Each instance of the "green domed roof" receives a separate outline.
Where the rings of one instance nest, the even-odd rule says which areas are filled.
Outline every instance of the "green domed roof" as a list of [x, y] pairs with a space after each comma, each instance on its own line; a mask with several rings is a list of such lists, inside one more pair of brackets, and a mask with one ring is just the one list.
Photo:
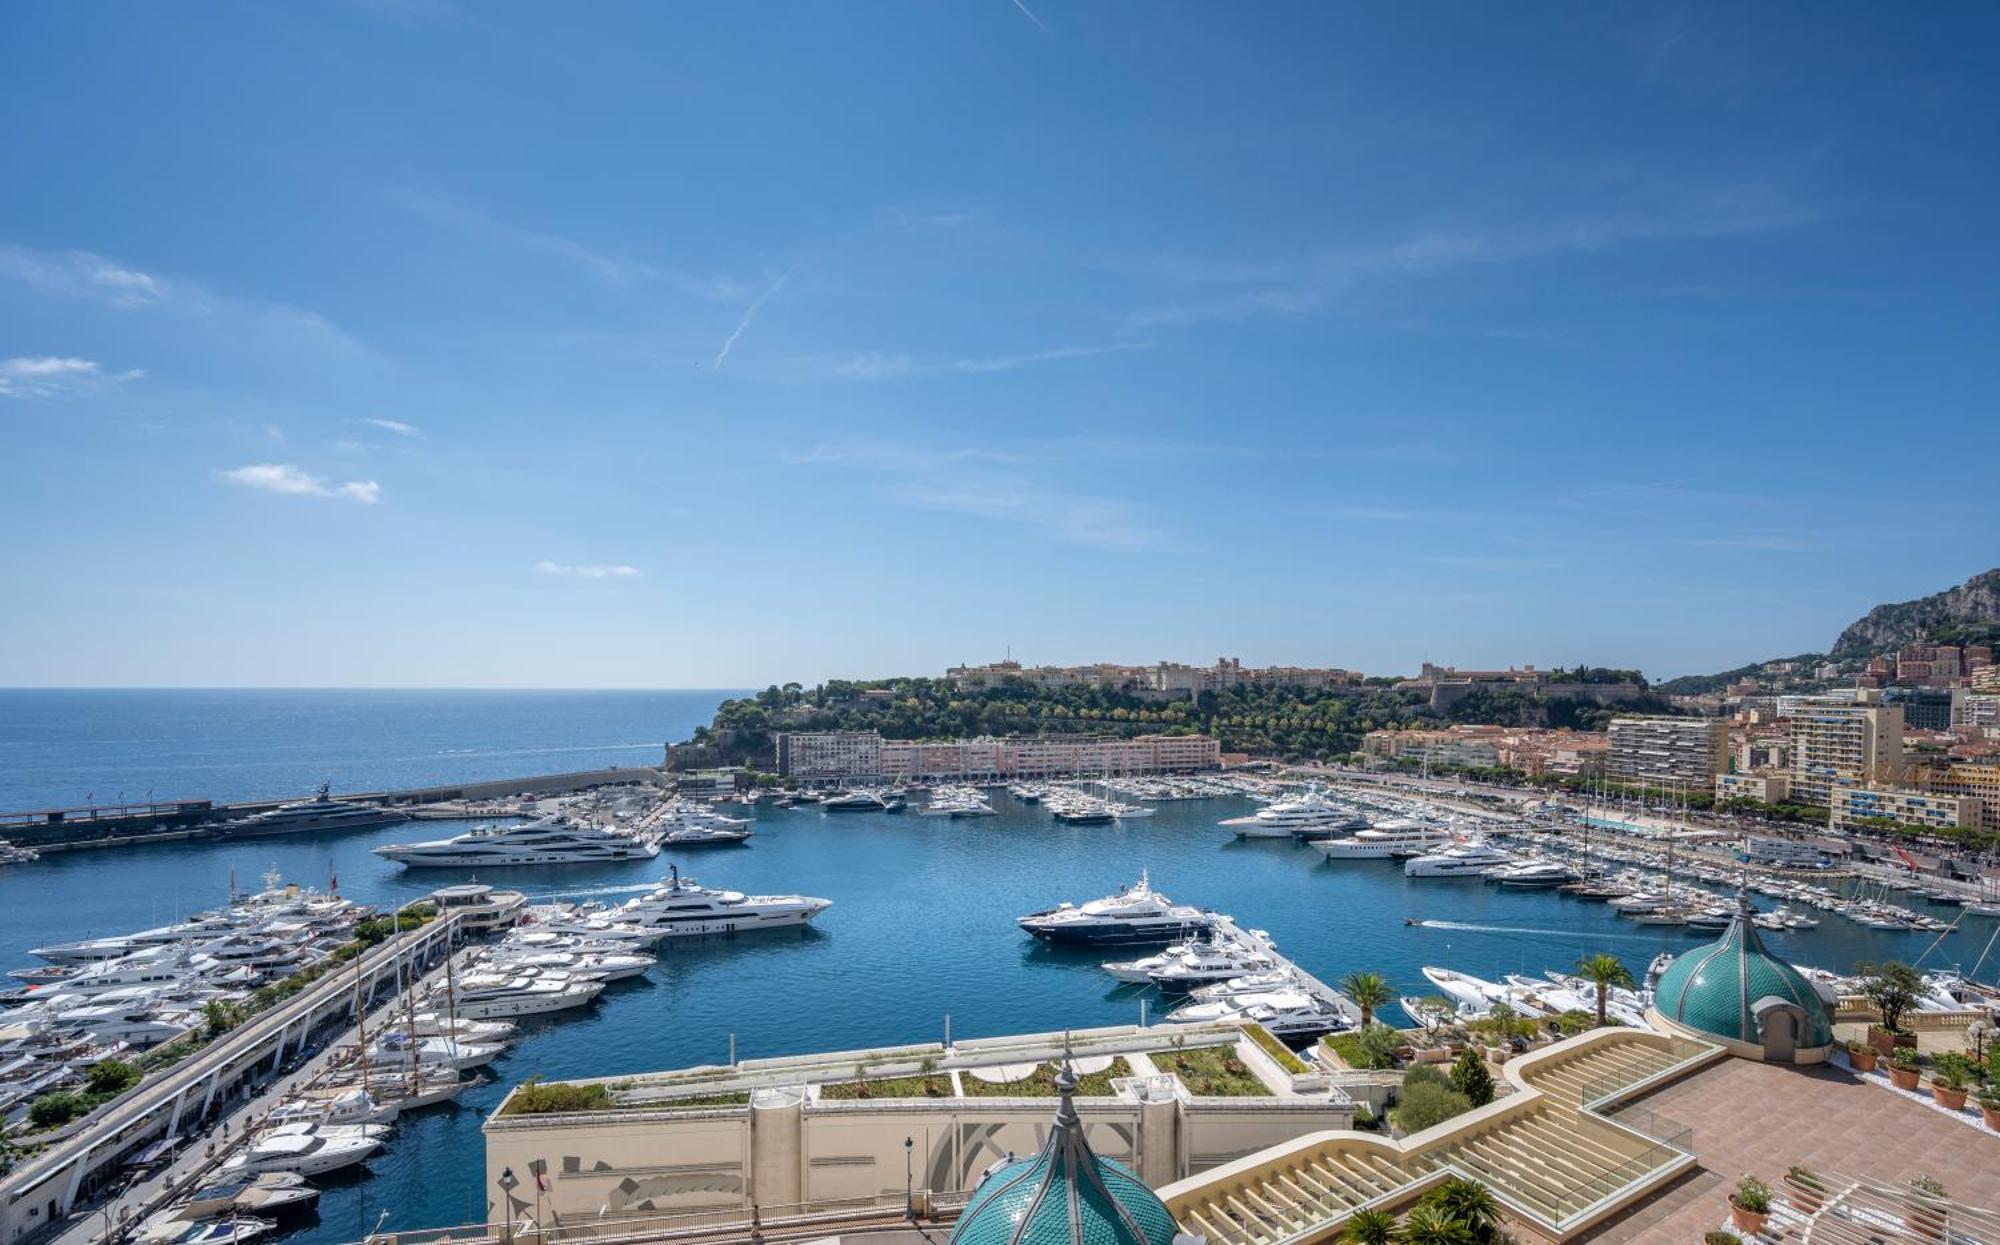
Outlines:
[[1179, 1229], [1162, 1201], [1124, 1165], [1095, 1155], [1088, 1146], [1072, 1098], [1076, 1081], [1066, 1061], [1057, 1083], [1061, 1098], [1054, 1126], [1042, 1151], [1035, 1157], [1009, 1161], [989, 1172], [974, 1192], [951, 1234], [950, 1245], [1171, 1245]]
[[1767, 951], [1748, 917], [1747, 900], [1718, 941], [1682, 954], [1662, 973], [1655, 990], [1654, 1007], [1665, 1017], [1689, 1028], [1728, 1039], [1754, 1044], [1762, 1042], [1757, 1016], [1772, 998], [1799, 1007], [1807, 1018], [1805, 1031], [1797, 1036], [1801, 1048], [1823, 1047], [1832, 1043], [1831, 1018], [1827, 1006], [1806, 978], [1786, 962]]

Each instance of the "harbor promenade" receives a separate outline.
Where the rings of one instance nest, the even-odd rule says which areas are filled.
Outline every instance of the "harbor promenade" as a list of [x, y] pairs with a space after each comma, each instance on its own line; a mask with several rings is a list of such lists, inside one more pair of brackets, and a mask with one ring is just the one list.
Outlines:
[[[327, 974], [294, 997], [253, 1018], [171, 1068], [146, 1079], [128, 1093], [46, 1138], [42, 1150], [0, 1179], [0, 1240], [11, 1244], [92, 1229], [100, 1239], [105, 1229], [149, 1204], [143, 1194], [181, 1188], [185, 1165], [206, 1157], [207, 1137], [228, 1137], [231, 1102], [268, 1103], [279, 1081], [289, 1082], [320, 1064], [329, 1022], [351, 1020], [358, 1000], [373, 1000], [412, 966], [429, 966], [450, 948], [458, 933], [459, 918], [453, 916], [395, 935], [360, 955], [353, 968]], [[178, 1138], [197, 1127], [201, 1133], [188, 1139], [182, 1157], [162, 1173], [71, 1221], [93, 1192], [117, 1178], [116, 1173], [157, 1142]]]

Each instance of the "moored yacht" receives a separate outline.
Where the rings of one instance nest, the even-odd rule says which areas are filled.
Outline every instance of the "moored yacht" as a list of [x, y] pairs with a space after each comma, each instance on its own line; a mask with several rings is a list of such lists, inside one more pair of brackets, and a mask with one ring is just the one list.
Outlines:
[[677, 866], [671, 866], [669, 883], [612, 911], [619, 921], [674, 937], [743, 933], [759, 930], [804, 925], [831, 906], [832, 900], [800, 895], [747, 895], [741, 892], [708, 888], [680, 875]]
[[1213, 928], [1214, 914], [1189, 905], [1178, 905], [1152, 889], [1144, 871], [1138, 883], [1116, 894], [1077, 905], [1065, 902], [1054, 908], [1020, 917], [1016, 924], [1036, 937], [1053, 942], [1094, 945], [1135, 944], [1139, 945], [1169, 943]]
[[1432, 852], [1452, 842], [1454, 837], [1449, 830], [1414, 820], [1397, 818], [1388, 819], [1357, 831], [1348, 837], [1323, 839], [1312, 842], [1311, 846], [1332, 860], [1418, 856]]
[[355, 829], [394, 824], [409, 820], [407, 813], [377, 805], [336, 799], [330, 796], [330, 784], [322, 784], [311, 799], [281, 804], [276, 808], [221, 823], [216, 828], [219, 832], [234, 835], [253, 835], [341, 829]]
[[477, 828], [451, 838], [375, 847], [374, 853], [409, 867], [465, 868], [607, 862], [655, 858], [659, 847], [603, 827], [571, 824], [561, 817], [551, 817], [519, 825]]
[[1302, 793], [1270, 803], [1251, 815], [1223, 820], [1220, 825], [1233, 831], [1239, 838], [1276, 838], [1325, 839], [1347, 831], [1363, 829], [1368, 823], [1352, 809], [1328, 799], [1315, 784]]
[[224, 1174], [288, 1171], [308, 1176], [322, 1174], [359, 1164], [381, 1147], [387, 1128], [376, 1125], [339, 1125], [293, 1123], [281, 1125], [255, 1138], [220, 1167]]
[[[452, 1014], [473, 1020], [501, 1019], [559, 1011], [586, 1005], [604, 989], [604, 982], [589, 979], [541, 977], [496, 972], [492, 973], [471, 973], [458, 979], [449, 997]], [[447, 1000], [441, 996], [436, 1002], [442, 1007]]]
[[1480, 840], [1445, 847], [1441, 850], [1413, 857], [1404, 862], [1404, 874], [1409, 877], [1480, 877], [1493, 868], [1513, 863], [1516, 858], [1511, 854]]

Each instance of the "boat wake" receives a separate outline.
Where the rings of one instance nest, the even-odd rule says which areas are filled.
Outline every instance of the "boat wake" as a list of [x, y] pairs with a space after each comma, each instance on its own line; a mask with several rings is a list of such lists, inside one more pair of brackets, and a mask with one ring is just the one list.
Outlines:
[[1470, 932], [1489, 932], [1520, 935], [1588, 938], [1592, 940], [1605, 939], [1640, 941], [1657, 941], [1653, 936], [1630, 933], [1604, 933], [1572, 929], [1568, 930], [1480, 924], [1443, 920], [1421, 919], [1406, 919], [1406, 925], [1417, 927]]

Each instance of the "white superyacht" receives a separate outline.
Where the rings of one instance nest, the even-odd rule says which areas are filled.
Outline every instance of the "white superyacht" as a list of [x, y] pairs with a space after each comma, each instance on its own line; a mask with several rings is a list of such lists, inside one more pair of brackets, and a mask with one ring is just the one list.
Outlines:
[[1239, 838], [1296, 838], [1310, 840], [1327, 838], [1344, 831], [1362, 828], [1368, 824], [1353, 809], [1328, 799], [1316, 784], [1300, 794], [1273, 802], [1250, 815], [1224, 820], [1220, 825], [1234, 831]]
[[450, 838], [411, 843], [377, 846], [373, 853], [409, 867], [466, 868], [608, 862], [656, 858], [660, 850], [656, 845], [603, 827], [574, 824], [559, 816], [511, 826], [483, 826]]
[[831, 900], [801, 895], [748, 895], [736, 891], [712, 889], [680, 876], [677, 866], [670, 866], [669, 883], [610, 912], [617, 921], [673, 937], [742, 933], [757, 930], [804, 925], [831, 906]]

